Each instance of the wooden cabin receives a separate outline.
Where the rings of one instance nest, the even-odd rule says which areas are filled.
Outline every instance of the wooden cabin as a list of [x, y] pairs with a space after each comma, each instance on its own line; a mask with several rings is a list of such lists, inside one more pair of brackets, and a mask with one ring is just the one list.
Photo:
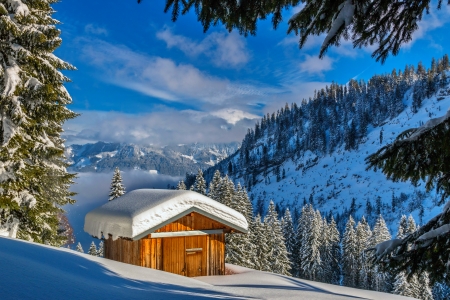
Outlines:
[[232, 209], [207, 197], [192, 191], [142, 189], [132, 191], [88, 213], [85, 219], [85, 231], [96, 237], [104, 239], [104, 257], [109, 259], [144, 267], [152, 268], [189, 277], [215, 275], [225, 275], [225, 233], [246, 233], [248, 225], [244, 216]]

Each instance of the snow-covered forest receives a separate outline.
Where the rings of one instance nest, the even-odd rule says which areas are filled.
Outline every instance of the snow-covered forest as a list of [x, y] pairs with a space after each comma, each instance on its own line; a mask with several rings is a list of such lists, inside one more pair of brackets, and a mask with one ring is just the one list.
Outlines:
[[[392, 236], [381, 213], [376, 220], [374, 226], [370, 226], [364, 216], [355, 221], [351, 214], [346, 219], [345, 228], [340, 232], [332, 215], [322, 216], [319, 210], [315, 210], [311, 203], [302, 207], [300, 214], [292, 216], [288, 207], [282, 215], [271, 200], [265, 217], [253, 214], [254, 209], [245, 189], [239, 183], [235, 185], [228, 175], [222, 177], [219, 171], [215, 172], [208, 189], [200, 169], [190, 188], [243, 213], [250, 225], [249, 234], [232, 234], [227, 236], [226, 253], [226, 262], [258, 270], [271, 272], [321, 282], [357, 288], [391, 293], [421, 299], [448, 299], [450, 295], [450, 288], [444, 283], [431, 284], [426, 272], [407, 277], [402, 273], [397, 274], [381, 270], [373, 260], [373, 254], [367, 250], [383, 242], [396, 238], [402, 238], [416, 231], [418, 226], [412, 216], [400, 215], [396, 236]], [[182, 180], [177, 189], [187, 189]]]

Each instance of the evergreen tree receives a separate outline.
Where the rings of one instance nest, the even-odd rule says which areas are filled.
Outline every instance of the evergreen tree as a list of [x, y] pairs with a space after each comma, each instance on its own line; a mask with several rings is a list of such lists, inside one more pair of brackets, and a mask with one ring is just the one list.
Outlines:
[[408, 297], [412, 297], [412, 293], [410, 285], [408, 282], [404, 272], [399, 272], [396, 276], [393, 285], [393, 294], [401, 295], [404, 296]]
[[429, 276], [427, 272], [424, 272], [420, 274], [419, 279], [420, 286], [419, 287], [419, 294], [417, 298], [423, 300], [434, 300], [432, 292], [430, 288], [430, 283]]
[[193, 186], [193, 191], [194, 191], [201, 194], [206, 196], [206, 184], [205, 180], [203, 176], [203, 173], [201, 169], [199, 169]]
[[370, 268], [365, 254], [365, 250], [369, 248], [370, 244], [370, 240], [372, 233], [369, 226], [364, 217], [362, 217], [361, 221], [357, 224], [355, 233], [356, 241], [356, 252], [357, 254], [356, 267], [359, 272], [356, 281], [356, 286], [365, 288], [369, 290], [371, 279], [369, 269]]
[[109, 197], [109, 201], [111, 201], [125, 194], [125, 189], [123, 185], [122, 184], [122, 179], [119, 168], [117, 167], [116, 166], [113, 176], [110, 189]]
[[183, 180], [179, 181], [177, 186], [176, 189], [179, 190], [186, 190], [186, 186]]
[[340, 273], [341, 258], [340, 235], [336, 223], [332, 216], [330, 224], [327, 227], [327, 238], [328, 242], [326, 250], [327, 255], [325, 256], [324, 265], [328, 269], [329, 279], [325, 281], [329, 283], [338, 285], [340, 282]]
[[275, 209], [274, 201], [270, 201], [268, 212], [264, 219], [264, 224], [267, 231], [267, 242], [269, 250], [269, 268], [271, 272], [284, 275], [292, 275], [288, 272], [291, 268], [286, 247], [282, 229], [280, 224], [278, 220], [278, 215]]
[[95, 256], [97, 256], [97, 249], [95, 244], [94, 241], [92, 241], [90, 247], [88, 251], [88, 254]]
[[318, 280], [321, 273], [322, 275], [322, 263], [320, 251], [322, 240], [322, 219], [319, 212], [315, 212], [311, 205], [309, 205], [309, 209], [305, 210], [305, 215], [303, 221], [304, 224], [300, 251], [301, 259], [301, 271], [304, 278], [311, 280]]
[[219, 189], [221, 182], [222, 179], [219, 170], [216, 170], [210, 183], [208, 193], [208, 197], [212, 199], [220, 202], [219, 199]]
[[56, 1], [45, 0], [25, 1], [1, 1], [0, 5], [2, 42], [0, 46], [1, 53], [0, 96], [0, 165], [2, 175], [0, 182], [0, 229], [3, 235], [55, 246], [62, 246], [67, 238], [58, 232], [59, 225], [58, 214], [63, 212], [62, 206], [76, 202], [71, 197], [75, 194], [68, 190], [75, 175], [67, 173], [64, 152], [64, 141], [61, 137], [63, 123], [77, 115], [66, 107], [73, 101], [63, 85], [70, 80], [60, 71], [76, 69], [52, 54], [61, 44], [60, 31], [56, 26], [59, 22], [51, 17], [54, 11], [50, 5]]
[[396, 238], [398, 239], [402, 239], [403, 238], [409, 233], [408, 230], [408, 225], [407, 220], [405, 215], [403, 215], [402, 214], [401, 219], [399, 223], [399, 226]]
[[351, 287], [357, 287], [357, 278], [358, 274], [357, 263], [358, 256], [357, 250], [356, 233], [354, 227], [355, 223], [351, 215], [346, 224], [345, 230], [343, 236], [342, 244], [343, 252], [342, 261], [343, 281], [343, 285]]
[[80, 242], [79, 241], [76, 247], [76, 251], [82, 253], [84, 253], [84, 251]]
[[104, 243], [102, 239], [99, 244], [99, 246], [97, 252], [97, 256], [100, 257], [104, 257]]
[[[380, 270], [379, 266], [376, 264], [374, 264], [372, 269], [373, 275], [372, 289], [378, 291], [387, 292], [391, 291], [393, 278], [392, 277], [391, 272], [387, 271]], [[372, 236], [370, 243], [373, 246], [385, 241], [391, 240], [391, 236], [384, 219], [380, 214], [377, 220], [373, 229]]]
[[288, 253], [288, 257], [292, 267], [293, 261], [293, 254], [296, 241], [295, 240], [295, 233], [293, 221], [290, 212], [289, 208], [287, 208], [284, 216], [281, 223], [284, 239], [285, 239], [286, 249]]
[[[418, 29], [417, 20], [421, 20], [424, 13], [429, 13], [431, 0], [422, 1], [414, 0], [407, 3], [395, 3], [385, 0], [356, 3], [347, 0], [331, 1], [318, 1], [307, 0], [299, 11], [289, 19], [288, 33], [293, 32], [300, 36], [299, 44], [302, 49], [310, 36], [326, 35], [319, 53], [322, 58], [331, 46], [339, 46], [342, 38], [350, 38], [355, 48], [367, 45], [375, 45], [376, 49], [371, 55], [383, 63], [390, 54], [397, 55], [400, 49], [401, 45], [411, 40], [414, 32]], [[280, 0], [267, 2], [259, 0], [245, 1], [224, 1], [219, 3], [204, 1], [172, 1], [166, 0], [165, 12], [171, 11], [172, 21], [176, 21], [180, 15], [180, 10], [183, 15], [193, 9], [206, 32], [212, 25], [221, 24], [230, 32], [235, 28], [241, 35], [256, 35], [257, 23], [261, 20], [267, 19], [271, 16], [273, 27], [277, 28], [283, 19], [282, 14], [283, 10], [298, 5], [298, 1], [292, 1]], [[442, 1], [438, 1], [436, 9], [441, 9]]]
[[[227, 263], [238, 265], [245, 267], [253, 268], [254, 266], [251, 255], [254, 251], [254, 245], [251, 243], [249, 234], [243, 234], [233, 233], [231, 234], [226, 234], [226, 252], [225, 259]], [[244, 193], [242, 188], [239, 183], [238, 185], [229, 206], [240, 213], [246, 216], [248, 215], [247, 211], [248, 207], [245, 202]]]
[[256, 250], [253, 257], [253, 262], [256, 270], [265, 271], [271, 271], [270, 266], [270, 262], [271, 256], [270, 249], [268, 245], [268, 239], [267, 232], [265, 224], [261, 222], [261, 216], [257, 215], [252, 223], [252, 227], [250, 229], [251, 235], [250, 239]]

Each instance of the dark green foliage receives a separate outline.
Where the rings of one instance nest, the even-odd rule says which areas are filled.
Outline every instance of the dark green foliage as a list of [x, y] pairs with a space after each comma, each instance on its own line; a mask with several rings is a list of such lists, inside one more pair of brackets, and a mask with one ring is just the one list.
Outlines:
[[421, 127], [407, 130], [400, 134], [393, 143], [383, 147], [373, 154], [365, 158], [369, 168], [380, 169], [389, 178], [395, 181], [411, 181], [413, 185], [417, 185], [420, 180], [427, 182], [425, 186], [428, 192], [436, 186], [438, 192], [442, 192], [441, 202], [450, 195], [450, 114], [448, 114], [438, 119], [431, 120]]
[[62, 206], [75, 203], [71, 196], [75, 195], [69, 189], [75, 175], [67, 173], [64, 152], [64, 141], [61, 137], [63, 123], [69, 119], [73, 118], [77, 115], [66, 107], [73, 101], [63, 85], [70, 80], [62, 74], [60, 70], [74, 70], [74, 67], [53, 55], [54, 50], [61, 45], [60, 32], [54, 25], [59, 23], [50, 16], [55, 12], [50, 5], [56, 1], [45, 0], [25, 1], [19, 10], [17, 3], [1, 1], [1, 10], [5, 10], [0, 19], [0, 34], [3, 38], [0, 47], [0, 57], [2, 69], [0, 76], [0, 113], [2, 120], [0, 127], [0, 164], [2, 177], [0, 181], [0, 228], [12, 220], [18, 224], [18, 233], [9, 235], [28, 240], [58, 246], [64, 244], [66, 238], [60, 234], [58, 214], [63, 212]]
[[[402, 44], [408, 42], [412, 39], [412, 35], [418, 28], [417, 22], [421, 20], [423, 15], [429, 11], [430, 0], [398, 1], [380, 0], [374, 1], [324, 0], [320, 1], [306, 0], [278, 0], [272, 1], [250, 0], [243, 1], [227, 0], [213, 1], [191, 0], [166, 0], [165, 13], [171, 11], [172, 21], [176, 21], [180, 14], [185, 14], [193, 8], [205, 32], [213, 25], [223, 24], [228, 31], [235, 29], [245, 36], [249, 34], [256, 35], [258, 21], [271, 17], [273, 27], [276, 29], [282, 20], [282, 11], [297, 5], [301, 2], [305, 4], [301, 10], [290, 18], [288, 33], [293, 32], [300, 36], [299, 45], [301, 49], [309, 37], [317, 35], [327, 34], [320, 51], [320, 57], [323, 57], [330, 46], [339, 46], [343, 39], [350, 39], [355, 47], [364, 47], [373, 44], [377, 47], [372, 56], [384, 62], [390, 54], [397, 55]], [[438, 0], [437, 9], [441, 8], [442, 0]]]

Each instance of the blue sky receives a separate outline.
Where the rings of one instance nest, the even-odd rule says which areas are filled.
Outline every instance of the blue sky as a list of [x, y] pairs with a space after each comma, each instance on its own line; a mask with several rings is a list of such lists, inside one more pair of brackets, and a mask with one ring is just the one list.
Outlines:
[[78, 70], [65, 73], [74, 81], [66, 85], [74, 100], [70, 108], [82, 116], [65, 123], [67, 144], [101, 141], [127, 142], [159, 145], [198, 142], [203, 143], [241, 141], [247, 130], [264, 114], [274, 112], [286, 103], [298, 102], [312, 96], [314, 91], [334, 81], [343, 84], [352, 78], [368, 79], [375, 74], [390, 72], [394, 68], [404, 68], [405, 64], [416, 64], [421, 61], [428, 66], [432, 57], [439, 58], [450, 50], [450, 40], [446, 37], [450, 28], [450, 10], [448, 5], [438, 12], [433, 4], [430, 15], [421, 22], [412, 42], [405, 46], [397, 57], [389, 57], [384, 66], [369, 57], [373, 49], [353, 49], [350, 42], [344, 41], [340, 47], [331, 49], [323, 60], [317, 58], [323, 37], [310, 38], [303, 50], [298, 49], [298, 38], [292, 34], [286, 36], [287, 21], [296, 9], [285, 12], [284, 22], [274, 31], [269, 21], [260, 21], [256, 36], [245, 37], [225, 31], [222, 26], [213, 27], [205, 34], [193, 13], [180, 17], [176, 23], [171, 22], [169, 14], [163, 14], [163, 1], [144, 0], [139, 6], [135, 0], [88, 1], [84, 0], [63, 0], [54, 6], [56, 19], [62, 22], [61, 26], [63, 43], [55, 54], [76, 66]]

